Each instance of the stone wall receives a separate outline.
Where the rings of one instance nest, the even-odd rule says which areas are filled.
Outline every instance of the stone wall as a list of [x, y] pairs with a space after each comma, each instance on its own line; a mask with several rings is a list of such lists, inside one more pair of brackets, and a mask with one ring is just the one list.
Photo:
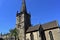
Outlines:
[[[39, 35], [39, 31], [35, 31], [37, 32], [32, 32], [33, 34], [33, 38], [32, 39], [37, 40], [41, 40], [41, 39]], [[26, 35], [26, 39], [29, 40], [27, 39], [31, 40], [31, 38], [30, 34], [32, 33], [27, 33]]]
[[26, 36], [26, 40], [29, 40], [27, 39], [31, 40], [30, 37], [30, 33], [27, 33]]
[[39, 35], [39, 31], [35, 32], [33, 32], [34, 36], [34, 40], [41, 40], [40, 36]]
[[53, 36], [53, 39], [56, 40], [60, 40], [60, 37], [59, 28], [54, 29], [45, 31], [46, 40], [51, 40], [49, 33], [49, 31], [51, 31]]

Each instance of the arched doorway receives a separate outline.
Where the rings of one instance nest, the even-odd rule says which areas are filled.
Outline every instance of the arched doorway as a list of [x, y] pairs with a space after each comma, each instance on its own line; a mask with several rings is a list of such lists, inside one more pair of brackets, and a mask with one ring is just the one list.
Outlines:
[[0, 40], [3, 40], [3, 38], [0, 38]]

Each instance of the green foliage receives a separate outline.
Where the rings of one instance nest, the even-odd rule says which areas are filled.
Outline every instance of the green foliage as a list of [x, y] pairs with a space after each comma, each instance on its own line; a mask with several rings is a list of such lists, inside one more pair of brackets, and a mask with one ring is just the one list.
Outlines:
[[12, 29], [10, 30], [11, 36], [17, 36], [18, 35], [16, 27], [15, 29]]
[[17, 37], [18, 39], [18, 32], [17, 34], [18, 30], [16, 28], [15, 29], [11, 29], [10, 32], [11, 36], [15, 36], [15, 40], [16, 40]]

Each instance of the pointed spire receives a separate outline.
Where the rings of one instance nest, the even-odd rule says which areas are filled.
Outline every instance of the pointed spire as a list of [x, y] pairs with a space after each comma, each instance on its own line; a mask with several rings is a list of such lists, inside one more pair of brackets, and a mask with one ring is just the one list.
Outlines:
[[22, 7], [20, 12], [26, 12], [27, 11], [26, 8], [26, 4], [25, 0], [22, 0]]

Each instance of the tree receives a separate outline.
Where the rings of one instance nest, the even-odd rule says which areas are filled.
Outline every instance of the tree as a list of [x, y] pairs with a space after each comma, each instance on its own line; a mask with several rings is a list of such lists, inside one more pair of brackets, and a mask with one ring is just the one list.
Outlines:
[[16, 39], [18, 36], [17, 29], [15, 28], [16, 29], [11, 29], [10, 32], [11, 36], [14, 36], [15, 37], [15, 40], [16, 40]]

